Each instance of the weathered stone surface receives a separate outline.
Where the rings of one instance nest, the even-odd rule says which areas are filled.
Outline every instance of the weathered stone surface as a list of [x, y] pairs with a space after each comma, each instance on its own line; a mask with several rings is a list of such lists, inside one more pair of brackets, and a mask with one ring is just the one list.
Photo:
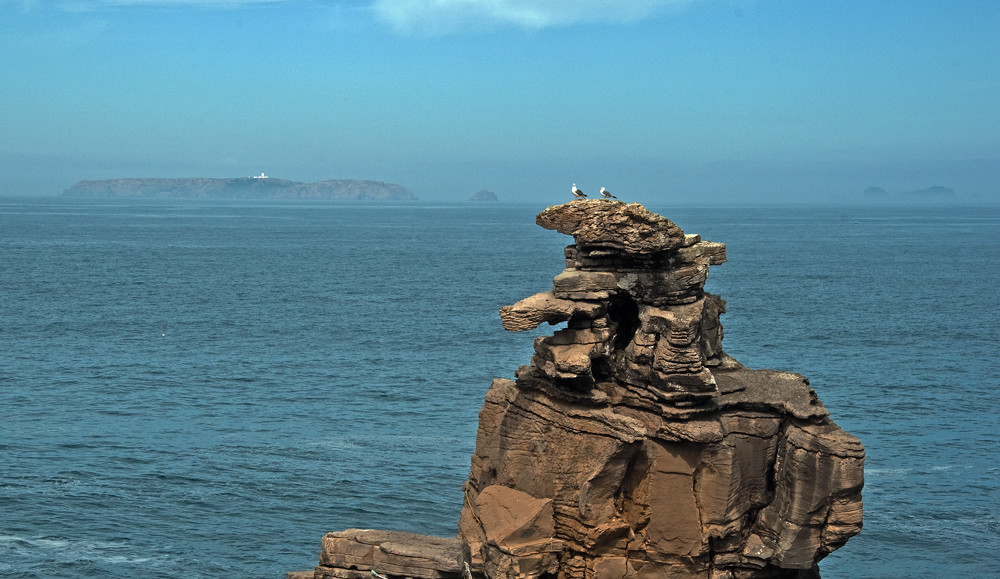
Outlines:
[[712, 372], [722, 393], [719, 401], [719, 405], [758, 409], [776, 409], [800, 419], [816, 419], [828, 416], [828, 412], [813, 390], [809, 386], [809, 380], [802, 375], [771, 370], [754, 370], [741, 367], [730, 369], [719, 368]]
[[593, 300], [606, 299], [618, 291], [618, 276], [610, 272], [583, 271], [567, 269], [555, 277], [553, 281], [554, 288], [553, 293], [554, 297], [574, 300]]
[[546, 376], [554, 380], [582, 381], [589, 385], [594, 383], [592, 362], [594, 358], [600, 357], [603, 351], [601, 344], [584, 343], [580, 344], [552, 344], [548, 339], [540, 338], [536, 343], [535, 347], [537, 354], [533, 359], [533, 364]]
[[[500, 485], [490, 485], [471, 499], [460, 523], [460, 528], [464, 538], [476, 553], [487, 553], [485, 573], [488, 577], [520, 578], [537, 578], [544, 574], [554, 574], [558, 569], [558, 556], [564, 548], [564, 543], [555, 538], [553, 507], [551, 499], [536, 499], [521, 491]], [[481, 557], [477, 557], [474, 564], [477, 569], [482, 568], [483, 562]]]
[[717, 296], [705, 293], [706, 299], [699, 330], [700, 338], [700, 349], [705, 358], [705, 364], [714, 367], [721, 364], [723, 328], [720, 322], [720, 315], [725, 312], [725, 301]]
[[746, 368], [724, 352], [721, 318], [727, 302], [703, 290], [710, 266], [726, 262], [725, 245], [685, 234], [669, 221], [634, 204], [597, 200], [574, 202], [544, 210], [538, 217], [539, 225], [575, 236], [575, 244], [565, 249], [567, 269], [553, 279], [553, 289], [500, 309], [503, 326], [510, 331], [530, 330], [543, 322], [568, 324], [549, 337], [536, 337], [531, 364], [517, 369], [517, 380], [495, 379], [484, 399], [459, 526], [459, 539], [438, 556], [438, 538], [370, 531], [327, 534], [316, 578], [365, 579], [372, 568], [385, 575], [440, 579], [457, 577], [468, 561], [470, 573], [488, 579], [814, 579], [819, 577], [818, 562], [861, 530], [864, 447], [833, 422], [804, 375]]
[[606, 304], [577, 300], [562, 299], [554, 296], [552, 292], [545, 292], [531, 296], [511, 306], [501, 307], [500, 314], [504, 328], [509, 331], [524, 331], [532, 329], [544, 322], [555, 324], [577, 318], [593, 318], [602, 315], [606, 310]]
[[[817, 562], [860, 530], [864, 451], [859, 442], [832, 423], [805, 376], [790, 373], [746, 368], [724, 353], [721, 318], [726, 301], [704, 292], [709, 266], [726, 262], [725, 245], [702, 240], [622, 203], [573, 202], [541, 212], [538, 224], [574, 236], [576, 243], [565, 250], [567, 269], [555, 277], [553, 297], [607, 306], [598, 315], [577, 319], [549, 338], [537, 338], [531, 367], [519, 370], [517, 382], [495, 380], [483, 407], [460, 533], [482, 557], [482, 568], [489, 578], [554, 573], [563, 578], [677, 577], [694, 578], [818, 577]], [[538, 516], [541, 506], [552, 506], [552, 533], [547, 509], [540, 528], [548, 546], [562, 545], [557, 562], [536, 547], [523, 562], [516, 561], [514, 532], [487, 541], [483, 521], [473, 526], [471, 513], [519, 511], [514, 528]]]
[[318, 566], [307, 576], [311, 579], [376, 579], [369, 569], [369, 571], [363, 571], [344, 569], [333, 567]]
[[552, 229], [574, 237], [578, 246], [601, 246], [619, 249], [632, 253], [650, 253], [668, 251], [682, 246], [685, 242], [684, 232], [668, 219], [651, 212], [637, 203], [629, 204], [612, 200], [592, 200], [588, 201], [576, 201], [566, 204], [547, 208], [537, 216], [536, 223], [546, 229]]
[[[512, 504], [554, 505], [554, 538], [548, 545], [562, 544], [567, 552], [581, 553], [586, 566], [601, 565], [600, 558], [640, 553], [663, 563], [675, 577], [696, 577], [731, 566], [770, 569], [810, 569], [817, 560], [860, 530], [863, 451], [857, 441], [833, 425], [805, 423], [778, 411], [734, 409], [709, 412], [703, 419], [678, 423], [658, 417], [669, 427], [657, 429], [657, 417], [619, 414], [619, 409], [568, 404], [536, 390], [524, 390], [511, 381], [496, 380], [480, 416], [481, 427], [468, 488], [470, 504], [483, 511], [505, 509], [491, 502], [502, 501], [505, 494], [519, 497]], [[479, 548], [485, 560], [512, 552], [499, 540], [492, 550]], [[474, 545], [483, 543], [470, 529], [463, 512], [462, 536]], [[690, 562], [701, 561], [697, 574], [691, 574]], [[517, 491], [494, 492], [498, 485]]]
[[702, 241], [699, 236], [698, 242], [690, 246], [686, 245], [677, 251], [675, 260], [680, 264], [689, 264], [700, 263], [705, 260], [710, 265], [721, 265], [727, 261], [725, 244], [714, 242]]
[[621, 289], [627, 292], [639, 301], [652, 304], [682, 304], [698, 299], [701, 293], [708, 276], [708, 260], [704, 262], [688, 265], [670, 271], [630, 272], [622, 274], [618, 284]]
[[463, 540], [436, 537], [392, 531], [350, 529], [345, 531], [326, 534], [322, 539], [320, 566], [350, 571], [374, 571], [386, 575], [431, 579], [444, 579], [460, 577], [471, 558], [468, 546]]

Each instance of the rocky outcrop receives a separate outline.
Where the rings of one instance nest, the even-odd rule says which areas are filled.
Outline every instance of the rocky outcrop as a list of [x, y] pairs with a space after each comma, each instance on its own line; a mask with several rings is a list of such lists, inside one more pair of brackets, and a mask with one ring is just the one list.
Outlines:
[[323, 537], [319, 566], [314, 572], [315, 579], [372, 579], [374, 572], [386, 575], [408, 577], [421, 577], [429, 579], [459, 579], [465, 572], [470, 557], [469, 546], [462, 540], [426, 536], [403, 532], [351, 529], [346, 531], [329, 533]]
[[64, 192], [63, 196], [84, 197], [199, 198], [244, 199], [289, 199], [402, 200], [414, 199], [413, 193], [405, 187], [389, 183], [358, 180], [330, 180], [312, 183], [301, 183], [275, 178], [248, 178], [226, 179], [196, 178], [130, 178], [93, 181], [83, 180]]
[[[554, 277], [553, 288], [501, 309], [501, 320], [508, 331], [524, 331], [544, 323], [567, 325], [549, 337], [536, 338], [531, 363], [516, 370], [516, 380], [495, 379], [480, 412], [479, 428], [459, 525], [459, 540], [468, 545], [470, 573], [494, 579], [569, 579], [676, 578], [729, 579], [818, 577], [818, 562], [861, 530], [864, 450], [860, 442], [833, 423], [805, 377], [794, 373], [749, 369], [727, 355], [722, 348], [724, 300], [703, 290], [710, 266], [726, 262], [725, 246], [688, 235], [670, 221], [636, 204], [591, 199], [548, 208], [538, 216], [537, 224], [575, 237], [565, 251], [566, 269]], [[324, 555], [315, 577], [340, 577], [361, 567]], [[439, 574], [403, 575], [439, 579]]]

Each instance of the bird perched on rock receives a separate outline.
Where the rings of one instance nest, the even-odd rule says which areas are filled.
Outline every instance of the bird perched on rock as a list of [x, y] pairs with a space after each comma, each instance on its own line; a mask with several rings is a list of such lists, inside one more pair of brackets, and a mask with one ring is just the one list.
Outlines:
[[617, 197], [616, 197], [609, 192], [603, 187], [601, 187], [600, 192], [604, 199], [617, 199]]
[[574, 197], [578, 199], [587, 199], [587, 196], [579, 189], [577, 187], [575, 183], [573, 183], [571, 191]]

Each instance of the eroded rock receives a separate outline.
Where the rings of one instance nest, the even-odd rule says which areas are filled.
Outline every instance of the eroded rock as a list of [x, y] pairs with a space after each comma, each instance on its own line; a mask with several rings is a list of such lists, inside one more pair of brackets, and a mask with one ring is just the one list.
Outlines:
[[[761, 578], [818, 576], [817, 562], [860, 530], [864, 451], [860, 443], [829, 420], [827, 411], [803, 375], [746, 368], [722, 351], [724, 300], [703, 291], [710, 267], [726, 262], [725, 246], [683, 233], [676, 225], [635, 205], [600, 200], [578, 201], [547, 209], [538, 216], [538, 225], [574, 236], [575, 244], [565, 250], [567, 269], [555, 276], [551, 295], [563, 312], [576, 311], [567, 302], [586, 304], [592, 315], [560, 315], [571, 324], [550, 337], [536, 339], [531, 367], [519, 369], [517, 382], [495, 380], [480, 415], [480, 428], [466, 492], [468, 500], [460, 522], [460, 536], [472, 545], [473, 567], [491, 577], [513, 577], [512, 545], [487, 534], [472, 514], [502, 511], [520, 505], [552, 505], [552, 537], [545, 514], [545, 551], [532, 551], [529, 576], [553, 572], [561, 579], [607, 577]], [[552, 317], [542, 306], [536, 314], [524, 300], [517, 305], [522, 319]], [[551, 566], [552, 546], [561, 545], [555, 572]]]
[[373, 577], [372, 571], [383, 575], [433, 579], [453, 579], [461, 577], [470, 558], [469, 548], [466, 541], [393, 531], [351, 529], [341, 532], [328, 533], [323, 537], [317, 577], [336, 577], [344, 579], [345, 574], [334, 570], [358, 572], [369, 578]]
[[669, 220], [648, 210], [640, 204], [609, 200], [595, 201], [577, 201], [547, 208], [537, 216], [536, 223], [546, 229], [552, 229], [574, 237], [579, 248], [586, 249], [593, 247], [612, 248], [639, 254], [647, 254], [673, 250], [685, 244], [685, 233]]
[[555, 324], [573, 319], [591, 319], [601, 316], [606, 310], [606, 305], [598, 302], [565, 299], [557, 298], [552, 291], [536, 294], [511, 306], [504, 306], [500, 311], [501, 320], [505, 329], [509, 331], [524, 331], [533, 329], [544, 322]]
[[565, 249], [567, 269], [555, 276], [552, 289], [500, 309], [504, 328], [513, 331], [532, 329], [543, 322], [568, 324], [551, 336], [536, 338], [531, 364], [517, 369], [517, 380], [496, 379], [485, 396], [459, 526], [459, 541], [438, 548], [441, 539], [371, 531], [350, 531], [325, 535], [318, 577], [354, 579], [376, 567], [387, 576], [443, 579], [465, 571], [492, 579], [650, 579], [657, 578], [744, 579], [819, 577], [818, 562], [861, 530], [864, 450], [860, 442], [834, 424], [804, 375], [747, 368], [725, 353], [720, 315], [727, 311], [724, 299], [703, 291], [711, 266], [726, 262], [725, 246], [685, 233], [670, 221], [636, 204], [591, 199], [548, 208], [538, 216], [538, 225], [574, 236], [575, 243]]

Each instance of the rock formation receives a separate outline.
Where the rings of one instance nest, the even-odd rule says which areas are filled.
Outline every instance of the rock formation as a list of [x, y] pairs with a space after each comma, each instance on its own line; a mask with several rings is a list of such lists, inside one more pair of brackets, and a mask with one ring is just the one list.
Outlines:
[[[553, 279], [553, 289], [500, 309], [503, 326], [512, 332], [565, 322], [552, 336], [536, 339], [531, 364], [517, 369], [516, 380], [495, 379], [481, 411], [477, 440], [459, 523], [459, 542], [469, 547], [471, 574], [491, 579], [818, 578], [818, 562], [861, 530], [864, 450], [860, 442], [833, 423], [805, 377], [793, 373], [748, 369], [722, 351], [724, 300], [703, 290], [710, 266], [726, 262], [725, 245], [701, 240], [641, 206], [610, 200], [582, 200], [546, 209], [536, 218], [540, 226], [573, 236], [575, 243], [565, 249], [566, 269]], [[334, 542], [344, 551], [343, 533], [324, 537], [323, 556], [314, 576], [354, 579], [357, 571], [370, 572], [377, 555], [348, 559], [335, 553]], [[457, 576], [460, 566], [442, 557], [434, 573], [384, 571], [390, 574], [431, 579]], [[415, 540], [411, 552], [421, 561], [435, 558], [422, 553]]]
[[482, 201], [495, 202], [499, 200], [495, 193], [489, 190], [483, 189], [478, 192], [471, 197], [469, 201]]

